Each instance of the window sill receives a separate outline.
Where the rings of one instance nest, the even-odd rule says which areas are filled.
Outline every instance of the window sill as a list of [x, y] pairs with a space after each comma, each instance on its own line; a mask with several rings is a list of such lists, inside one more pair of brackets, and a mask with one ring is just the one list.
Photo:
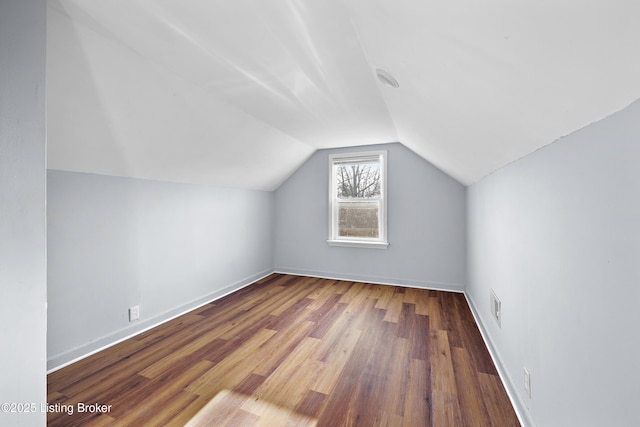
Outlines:
[[367, 241], [345, 240], [327, 240], [328, 246], [351, 247], [368, 248], [383, 249], [387, 249], [389, 242], [373, 241]]

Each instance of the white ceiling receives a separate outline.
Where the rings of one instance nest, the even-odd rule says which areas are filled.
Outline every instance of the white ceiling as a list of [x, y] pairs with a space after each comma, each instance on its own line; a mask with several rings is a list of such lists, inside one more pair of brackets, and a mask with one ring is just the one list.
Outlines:
[[[48, 0], [48, 168], [230, 187], [273, 190], [317, 149], [399, 141], [465, 185], [470, 184], [497, 169], [561, 137], [621, 109], [640, 97], [640, 3], [632, 0], [492, 0], [233, 0]], [[375, 77], [375, 68], [387, 69], [400, 83], [398, 90], [381, 85]]]

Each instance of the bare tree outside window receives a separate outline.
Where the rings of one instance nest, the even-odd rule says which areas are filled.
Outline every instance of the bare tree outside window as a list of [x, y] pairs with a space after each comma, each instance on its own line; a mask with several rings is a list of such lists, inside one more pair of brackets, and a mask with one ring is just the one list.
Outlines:
[[337, 194], [339, 198], [370, 198], [380, 196], [380, 169], [378, 163], [357, 163], [355, 164], [342, 164], [337, 166]]

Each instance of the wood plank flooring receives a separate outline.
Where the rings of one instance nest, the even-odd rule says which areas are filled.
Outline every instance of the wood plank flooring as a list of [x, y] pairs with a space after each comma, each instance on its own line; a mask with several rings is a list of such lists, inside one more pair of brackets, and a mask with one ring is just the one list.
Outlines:
[[[49, 426], [403, 426], [520, 426], [463, 295], [463, 294], [274, 274], [250, 286], [53, 373], [48, 376]], [[105, 408], [85, 407], [81, 405], [100, 404]]]

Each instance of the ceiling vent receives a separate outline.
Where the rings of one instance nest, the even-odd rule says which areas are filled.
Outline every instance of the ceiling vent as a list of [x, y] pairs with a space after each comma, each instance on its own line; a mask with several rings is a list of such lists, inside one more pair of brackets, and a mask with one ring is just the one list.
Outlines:
[[398, 88], [399, 86], [399, 82], [390, 74], [386, 71], [381, 69], [376, 69], [376, 73], [378, 80], [384, 84], [393, 88]]

